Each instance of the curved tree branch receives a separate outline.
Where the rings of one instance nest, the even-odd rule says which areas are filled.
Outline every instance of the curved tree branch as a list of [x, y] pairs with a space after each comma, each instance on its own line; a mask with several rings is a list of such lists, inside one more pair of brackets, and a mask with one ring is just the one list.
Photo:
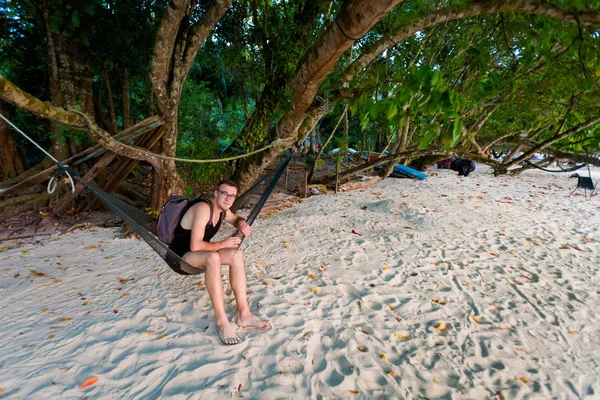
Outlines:
[[105, 148], [121, 156], [147, 162], [160, 170], [162, 160], [149, 154], [140, 152], [147, 150], [141, 149], [139, 153], [134, 149], [126, 147], [124, 144], [116, 140], [106, 131], [102, 129], [85, 114], [77, 112], [67, 111], [62, 108], [53, 106], [50, 102], [44, 102], [29, 94], [19, 88], [0, 74], [0, 99], [4, 100], [16, 106], [32, 113], [42, 118], [44, 118], [76, 128], [84, 130], [101, 145]]

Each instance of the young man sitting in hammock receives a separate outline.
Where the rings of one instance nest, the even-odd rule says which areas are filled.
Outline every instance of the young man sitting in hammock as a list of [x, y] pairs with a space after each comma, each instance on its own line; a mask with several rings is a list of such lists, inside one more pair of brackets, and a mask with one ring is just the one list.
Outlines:
[[223, 220], [235, 226], [242, 235], [246, 237], [251, 233], [252, 229], [243, 218], [237, 216], [230, 209], [237, 195], [238, 189], [234, 182], [227, 180], [219, 183], [214, 192], [214, 197], [211, 201], [205, 200], [198, 201], [182, 212], [182, 218], [174, 233], [174, 238], [170, 248], [193, 267], [205, 270], [205, 282], [216, 316], [217, 329], [220, 338], [224, 344], [231, 345], [239, 343], [240, 339], [236, 333], [236, 325], [229, 322], [225, 311], [222, 279], [221, 272], [221, 265], [229, 265], [229, 272], [230, 282], [237, 304], [237, 325], [241, 328], [253, 327], [264, 328], [269, 325], [269, 321], [263, 321], [251, 313], [248, 305], [246, 291], [246, 275], [242, 252], [237, 248], [241, 243], [240, 237], [231, 237], [219, 242], [209, 242], [219, 229]]

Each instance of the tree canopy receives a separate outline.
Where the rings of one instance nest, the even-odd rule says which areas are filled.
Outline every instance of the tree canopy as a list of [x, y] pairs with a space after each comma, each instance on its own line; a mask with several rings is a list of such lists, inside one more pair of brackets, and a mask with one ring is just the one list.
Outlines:
[[[388, 151], [388, 155], [349, 170], [346, 175], [380, 164], [404, 160], [418, 165], [423, 158], [457, 155], [488, 163], [500, 174], [537, 152], [598, 164], [600, 134], [597, 108], [600, 74], [600, 1], [485, 0], [479, 1], [318, 0], [314, 1], [230, 0], [116, 1], [68, 1], [0, 0], [0, 90], [0, 100], [17, 107], [6, 110], [62, 159], [95, 141], [118, 154], [148, 162], [154, 167], [153, 204], [155, 208], [170, 193], [184, 191], [175, 163], [158, 155], [204, 158], [241, 154], [270, 145], [268, 149], [229, 166], [203, 164], [185, 169], [186, 179], [215, 180], [228, 173], [246, 188], [289, 146], [311, 135], [313, 140], [324, 142], [343, 118], [345, 128], [336, 130], [329, 145], [351, 143], [365, 151]], [[158, 115], [165, 123], [161, 138], [151, 152], [131, 152], [110, 137], [150, 115]], [[522, 156], [501, 162], [485, 156], [492, 149]], [[44, 124], [30, 114], [51, 120]], [[12, 147], [24, 147], [20, 139]]]

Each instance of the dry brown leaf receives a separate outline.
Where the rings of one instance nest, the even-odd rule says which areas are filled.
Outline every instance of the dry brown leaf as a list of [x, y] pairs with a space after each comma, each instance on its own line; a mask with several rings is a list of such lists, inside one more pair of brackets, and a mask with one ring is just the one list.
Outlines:
[[118, 280], [121, 284], [125, 284], [129, 281], [126, 279], [122, 278], [118, 278]]
[[263, 281], [265, 285], [270, 285], [271, 283], [271, 282], [265, 279], [264, 281]]
[[396, 333], [395, 335], [397, 338], [402, 340], [407, 339], [410, 337], [408, 336], [400, 333]]
[[130, 293], [126, 292], [124, 293], [120, 296], [121, 298], [129, 296], [129, 294]]
[[98, 247], [95, 245], [90, 245], [92, 246], [85, 247], [84, 250], [96, 249]]
[[32, 269], [29, 270], [29, 271], [33, 276], [38, 277], [48, 277], [48, 275], [44, 273], [40, 273]]
[[55, 335], [54, 334], [50, 334], [46, 337], [50, 339], [55, 337]]
[[394, 310], [395, 308], [396, 307], [391, 304], [387, 304], [387, 306], [391, 309], [389, 310]]
[[48, 308], [44, 308], [42, 312], [44, 313], [48, 311]]
[[94, 384], [98, 381], [99, 378], [97, 377], [93, 377], [88, 379], [81, 384], [80, 388], [83, 389]]
[[308, 274], [308, 277], [312, 279], [316, 278], [315, 277], [315, 275], [313, 274]]
[[364, 306], [363, 305], [362, 301], [358, 300], [357, 303], [358, 306], [360, 307]]
[[15, 279], [20, 277], [20, 274], [18, 273], [14, 275], [13, 278], [15, 278]]
[[318, 289], [317, 288], [313, 288], [311, 289], [313, 293], [317, 293], [318, 291]]
[[82, 306], [85, 306], [89, 304], [89, 301], [86, 301], [82, 303]]
[[147, 334], [152, 334], [156, 332], [153, 330], [148, 331], [144, 332]]
[[435, 325], [434, 324], [434, 328], [440, 331], [444, 331], [446, 328], [446, 324], [442, 322], [443, 323], [439, 323]]
[[159, 340], [167, 336], [167, 334], [163, 334], [165, 333], [158, 335], [155, 340]]
[[367, 348], [362, 346], [358, 346], [357, 349], [362, 352], [367, 352], [368, 350]]
[[59, 322], [67, 322], [72, 320], [72, 318], [64, 317], [66, 318], [62, 318], [57, 321]]
[[353, 390], [349, 390], [350, 393], [355, 395], [360, 393], [359, 391]]
[[383, 352], [380, 356], [381, 359], [385, 361], [389, 360], [388, 359], [387, 355], [384, 353]]
[[444, 305], [447, 303], [442, 299], [438, 299], [434, 298], [433, 300], [432, 298], [432, 302], [433, 302], [437, 304]]
[[477, 324], [480, 324], [480, 319], [476, 316], [472, 314], [471, 317]]
[[390, 376], [394, 377], [395, 376], [395, 372], [393, 371], [387, 371], [386, 373]]
[[516, 379], [522, 382], [527, 383], [530, 381], [528, 378], [521, 376], [517, 376]]

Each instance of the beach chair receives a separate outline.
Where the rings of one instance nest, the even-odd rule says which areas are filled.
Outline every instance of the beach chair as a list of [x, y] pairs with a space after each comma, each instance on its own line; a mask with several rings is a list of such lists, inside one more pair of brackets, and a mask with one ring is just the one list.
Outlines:
[[579, 189], [584, 189], [584, 198], [587, 197], [587, 190], [591, 190], [590, 197], [591, 200], [598, 182], [594, 183], [591, 176], [587, 177], [580, 176], [579, 174], [575, 173], [570, 176], [570, 178], [577, 178], [577, 185], [574, 190], [570, 193], [569, 197], [576, 191]]

